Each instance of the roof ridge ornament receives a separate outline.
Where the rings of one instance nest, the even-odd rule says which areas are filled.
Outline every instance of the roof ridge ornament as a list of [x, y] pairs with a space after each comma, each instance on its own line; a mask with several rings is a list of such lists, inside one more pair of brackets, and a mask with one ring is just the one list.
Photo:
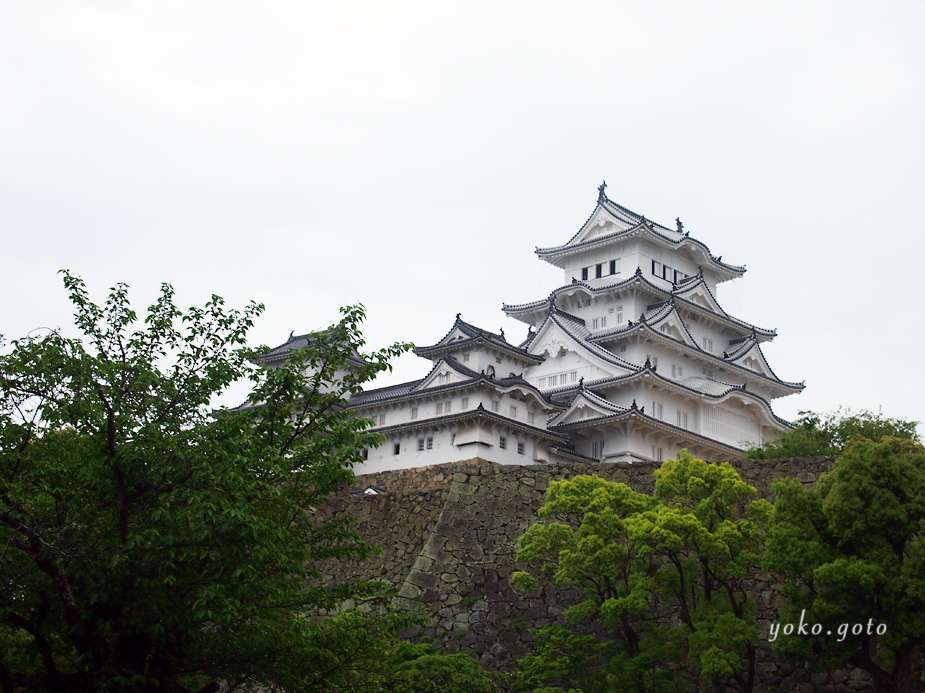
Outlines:
[[683, 224], [678, 216], [676, 219], [677, 228], [677, 232], [680, 234], [684, 234], [683, 225]]
[[599, 194], [598, 197], [598, 205], [608, 198], [606, 198], [605, 190], [607, 186], [605, 179], [597, 189]]
[[456, 321], [460, 321], [461, 315], [461, 313], [459, 312], [455, 315]]
[[631, 405], [631, 409], [638, 409], [638, 406], [635, 398], [634, 398]]

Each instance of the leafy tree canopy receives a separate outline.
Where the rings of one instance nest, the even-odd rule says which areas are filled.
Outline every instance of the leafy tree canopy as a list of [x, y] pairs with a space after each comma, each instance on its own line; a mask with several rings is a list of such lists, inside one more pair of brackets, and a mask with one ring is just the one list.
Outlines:
[[925, 647], [925, 551], [921, 542], [925, 526], [925, 448], [913, 441], [885, 437], [878, 442], [857, 437], [849, 442], [830, 474], [824, 476], [811, 491], [793, 479], [774, 482], [776, 497], [767, 547], [766, 566], [786, 577], [788, 602], [782, 610], [779, 623], [821, 624], [819, 634], [780, 631], [774, 646], [780, 653], [811, 662], [818, 669], [833, 669], [849, 664], [865, 669], [876, 678], [879, 690], [903, 693], [912, 690], [911, 667]]
[[[536, 523], [521, 538], [517, 560], [540, 566], [557, 584], [577, 587], [582, 599], [566, 611], [566, 619], [573, 622], [588, 618], [604, 627], [609, 636], [599, 649], [581, 646], [581, 638], [554, 628], [541, 632], [537, 652], [522, 662], [521, 685], [537, 687], [542, 683], [585, 690], [630, 691], [669, 690], [682, 683], [666, 665], [671, 661], [687, 659], [695, 675], [717, 687], [741, 691], [752, 690], [758, 635], [746, 582], [759, 565], [771, 507], [726, 464], [709, 464], [682, 451], [677, 460], [667, 460], [657, 472], [655, 498], [632, 490], [629, 486], [586, 475], [551, 484], [539, 516], [559, 522]], [[524, 590], [536, 588], [536, 578], [526, 571], [514, 574], [515, 585]], [[593, 665], [603, 659], [607, 666]]]
[[[180, 311], [167, 284], [140, 324], [129, 304], [126, 285], [116, 285], [103, 305], [92, 303], [81, 280], [64, 272], [64, 283], [76, 308], [77, 339], [56, 331], [11, 342], [0, 362], [0, 691], [216, 691], [220, 685], [259, 685], [294, 690], [386, 690], [391, 666], [437, 668], [447, 681], [458, 672], [480, 682], [469, 663], [401, 650], [392, 634], [415, 620], [370, 606], [382, 591], [380, 584], [355, 582], [322, 585], [318, 565], [330, 558], [364, 558], [370, 551], [344, 517], [322, 522], [314, 518], [314, 505], [352, 479], [351, 466], [360, 461], [363, 449], [383, 441], [346, 407], [346, 400], [411, 345], [399, 344], [361, 356], [363, 307], [344, 308], [341, 322], [318, 334], [285, 365], [272, 371], [252, 365], [259, 352], [245, 348], [246, 333], [263, 308], [252, 303], [242, 312], [226, 309], [215, 295], [204, 307]], [[244, 376], [254, 381], [251, 407], [214, 413], [208, 406], [214, 395]], [[368, 608], [331, 618], [349, 598]]]
[[838, 455], [852, 437], [858, 436], [877, 441], [887, 436], [919, 441], [917, 430], [918, 423], [899, 418], [888, 417], [865, 410], [855, 413], [848, 409], [840, 409], [833, 413], [823, 415], [804, 410], [793, 424], [793, 428], [778, 439], [748, 450], [746, 456], [751, 459], [772, 459], [826, 455]]

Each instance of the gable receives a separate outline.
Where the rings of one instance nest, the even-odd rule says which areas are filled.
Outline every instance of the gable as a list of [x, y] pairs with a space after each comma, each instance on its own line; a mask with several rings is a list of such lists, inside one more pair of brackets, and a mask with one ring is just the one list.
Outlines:
[[[530, 345], [529, 350], [532, 354], [545, 356], [545, 362], [530, 368], [525, 376], [530, 383], [542, 390], [554, 387], [576, 385], [580, 378], [591, 380], [619, 375], [629, 371], [595, 354], [592, 347], [562, 328], [551, 319], [547, 319]], [[556, 377], [556, 382], [550, 386], [549, 381], [550, 377]], [[559, 380], [564, 374], [565, 382]]]
[[454, 366], [452, 361], [441, 359], [435, 365], [430, 372], [413, 390], [418, 391], [439, 387], [472, 379], [470, 375], [461, 372]]
[[568, 245], [574, 245], [586, 241], [624, 231], [630, 227], [630, 225], [619, 219], [603, 207], [599, 205], [597, 209], [578, 234], [570, 241]]

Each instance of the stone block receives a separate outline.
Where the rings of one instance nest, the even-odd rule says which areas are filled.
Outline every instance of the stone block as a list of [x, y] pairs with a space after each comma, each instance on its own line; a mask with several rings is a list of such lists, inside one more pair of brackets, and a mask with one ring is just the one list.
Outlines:
[[433, 575], [416, 570], [412, 570], [408, 575], [407, 582], [424, 589], [434, 589], [438, 583], [437, 577]]

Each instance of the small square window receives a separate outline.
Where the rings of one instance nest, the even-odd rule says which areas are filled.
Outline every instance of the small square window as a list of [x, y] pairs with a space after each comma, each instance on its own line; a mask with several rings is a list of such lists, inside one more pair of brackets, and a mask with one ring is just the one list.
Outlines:
[[499, 445], [500, 449], [506, 449], [506, 437], [502, 436], [501, 436], [499, 441]]
[[425, 441], [422, 437], [421, 439], [418, 439], [417, 443], [418, 443], [417, 447], [418, 451], [423, 451], [424, 449]]
[[468, 397], [463, 397], [461, 401], [461, 409], [465, 410], [468, 409], [468, 405], [469, 405], [468, 401]]
[[517, 450], [518, 454], [523, 455], [525, 454], [525, 444], [522, 442], [518, 442], [517, 445]]
[[463, 356], [463, 362], [467, 362], [469, 360], [470, 354], [468, 353], [464, 353]]
[[426, 441], [426, 449], [430, 451], [433, 447], [433, 439], [432, 437], [428, 437]]
[[418, 408], [414, 406], [411, 410], [411, 414], [410, 418], [415, 420], [418, 416]]
[[399, 455], [400, 453], [400, 443], [395, 443], [393, 447], [393, 454], [395, 455]]
[[491, 403], [491, 409], [494, 413], [499, 411], [499, 402], [494, 400]]

